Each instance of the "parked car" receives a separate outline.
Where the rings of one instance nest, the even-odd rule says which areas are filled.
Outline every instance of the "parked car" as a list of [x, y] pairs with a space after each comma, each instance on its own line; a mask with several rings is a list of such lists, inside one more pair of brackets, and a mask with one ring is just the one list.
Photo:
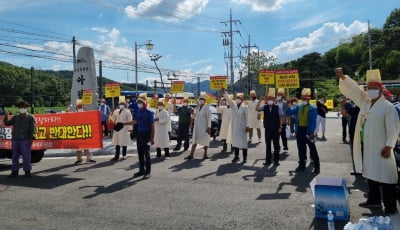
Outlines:
[[[211, 111], [211, 132], [210, 136], [215, 140], [218, 135], [219, 135], [220, 125], [220, 120], [219, 120], [216, 107], [210, 105], [209, 108]], [[171, 122], [171, 126], [172, 130], [171, 135], [171, 139], [176, 139], [179, 125], [179, 118], [177, 114], [175, 113], [170, 116]], [[194, 108], [198, 105], [195, 104], [190, 104], [191, 107]], [[189, 130], [189, 134], [191, 138], [192, 135], [192, 130]], [[180, 107], [182, 105], [177, 105], [177, 107]]]

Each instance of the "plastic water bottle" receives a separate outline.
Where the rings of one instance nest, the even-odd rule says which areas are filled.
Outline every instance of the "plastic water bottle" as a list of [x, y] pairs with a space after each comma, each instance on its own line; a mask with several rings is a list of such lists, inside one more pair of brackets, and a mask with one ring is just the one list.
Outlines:
[[335, 230], [334, 221], [334, 216], [331, 210], [329, 210], [327, 216], [328, 230]]

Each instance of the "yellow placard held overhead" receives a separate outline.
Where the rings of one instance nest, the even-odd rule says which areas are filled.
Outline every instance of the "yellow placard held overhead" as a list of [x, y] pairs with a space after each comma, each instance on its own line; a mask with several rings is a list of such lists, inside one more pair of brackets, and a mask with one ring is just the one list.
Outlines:
[[109, 84], [105, 84], [105, 97], [108, 98], [116, 97], [120, 96], [120, 87], [119, 83], [107, 83]]
[[210, 89], [213, 90], [218, 90], [224, 88], [226, 89], [227, 87], [227, 77], [225, 76], [210, 76]]
[[260, 85], [261, 84], [272, 84], [276, 83], [274, 81], [275, 72], [272, 70], [260, 70], [258, 76]]
[[314, 98], [313, 100], [309, 100], [309, 103], [314, 106], [316, 106], [316, 101]]
[[334, 108], [333, 101], [334, 100], [326, 100], [325, 105], [326, 105], [328, 109], [333, 109]]
[[82, 91], [82, 104], [87, 105], [92, 104], [93, 96], [93, 90], [91, 89], [87, 89]]
[[175, 94], [173, 93], [179, 93], [184, 92], [185, 82], [186, 81], [172, 81], [171, 90], [170, 89], [171, 93]]
[[294, 70], [279, 70], [275, 71], [276, 84], [276, 88], [298, 88], [300, 87], [298, 70], [296, 69], [292, 69]]

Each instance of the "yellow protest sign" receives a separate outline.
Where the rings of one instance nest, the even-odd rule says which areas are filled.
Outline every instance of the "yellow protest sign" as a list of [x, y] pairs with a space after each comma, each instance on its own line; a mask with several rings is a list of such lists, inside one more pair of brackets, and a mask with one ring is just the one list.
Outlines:
[[172, 81], [171, 90], [170, 88], [171, 93], [179, 93], [184, 92], [185, 82], [186, 81]]
[[309, 103], [314, 106], [316, 106], [316, 101], [314, 98], [313, 100], [309, 100]]
[[261, 84], [274, 84], [274, 82], [275, 72], [272, 70], [260, 70], [258, 76], [260, 85]]
[[109, 83], [105, 84], [105, 97], [108, 98], [116, 97], [120, 96], [120, 87], [119, 83]]
[[328, 109], [333, 109], [334, 108], [333, 101], [334, 100], [326, 100], [325, 105], [326, 105]]
[[206, 93], [205, 96], [206, 102], [204, 102], [208, 105], [214, 103], [218, 102], [217, 101], [217, 97], [209, 93]]
[[227, 87], [227, 77], [225, 76], [210, 76], [210, 89], [213, 90], [218, 90], [224, 88], [226, 89]]
[[158, 99], [160, 98], [157, 97], [151, 97], [153, 98], [149, 98], [147, 101], [150, 108], [157, 108]]
[[298, 70], [296, 69], [292, 69], [294, 70], [279, 70], [275, 71], [276, 84], [276, 88], [298, 88], [300, 87]]
[[93, 90], [91, 89], [85, 89], [87, 90], [83, 90], [82, 99], [82, 104], [87, 105], [92, 104], [93, 96]]

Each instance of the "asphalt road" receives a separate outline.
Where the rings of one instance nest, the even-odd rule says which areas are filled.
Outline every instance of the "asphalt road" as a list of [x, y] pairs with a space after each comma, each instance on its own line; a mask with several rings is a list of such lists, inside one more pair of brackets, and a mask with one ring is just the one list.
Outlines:
[[[297, 154], [296, 141], [292, 138], [289, 142], [289, 151], [281, 153], [281, 166], [264, 167], [265, 151], [265, 142], [250, 144], [248, 164], [231, 164], [232, 154], [219, 152], [223, 148], [217, 141], [213, 141], [209, 150], [210, 159], [202, 160], [202, 149], [198, 149], [193, 160], [187, 161], [183, 159], [187, 152], [174, 152], [171, 158], [162, 161], [154, 158], [151, 179], [132, 178], [133, 173], [138, 170], [136, 151], [134, 145], [129, 148], [127, 160], [119, 162], [110, 162], [113, 152], [113, 148], [106, 139], [104, 149], [94, 151], [97, 164], [72, 165], [75, 160], [73, 150], [57, 150], [47, 151], [43, 160], [33, 166], [33, 178], [19, 177], [15, 179], [7, 179], [10, 169], [10, 162], [0, 162], [0, 229], [289, 229], [327, 229], [326, 221], [314, 218], [313, 197], [309, 184], [315, 175], [311, 173], [313, 167], [308, 167], [307, 172], [295, 174], [294, 170], [297, 165]], [[349, 146], [341, 143], [341, 122], [331, 113], [327, 121], [327, 140], [316, 142], [321, 162], [321, 176], [345, 178], [349, 193], [350, 221], [355, 222], [362, 216], [380, 215], [382, 211], [359, 208], [358, 203], [365, 201], [366, 184], [362, 178], [349, 175], [352, 170]], [[400, 229], [400, 214], [391, 218]], [[342, 229], [345, 223], [338, 221], [335, 229]], [[171, 141], [171, 150], [175, 145]]]

